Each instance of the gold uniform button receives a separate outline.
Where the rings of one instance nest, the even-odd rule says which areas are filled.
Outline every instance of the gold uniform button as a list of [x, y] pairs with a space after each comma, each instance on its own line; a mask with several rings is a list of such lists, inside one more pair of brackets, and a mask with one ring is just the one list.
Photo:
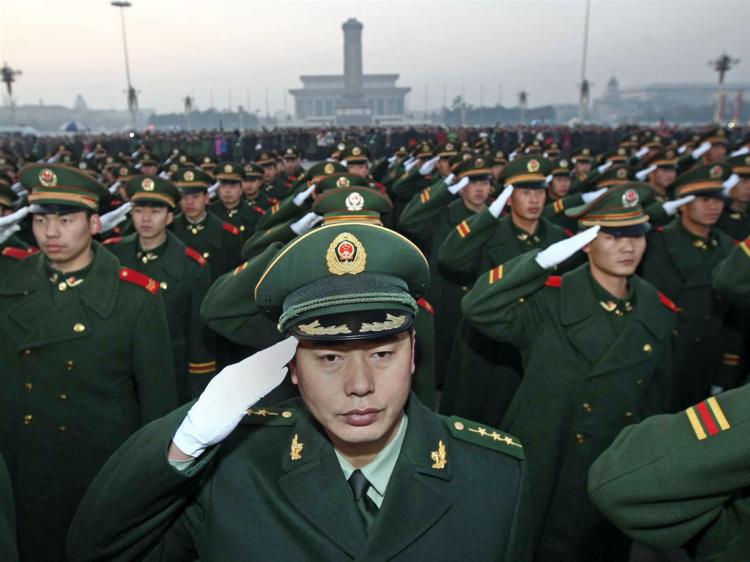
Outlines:
[[291, 418], [293, 414], [292, 413], [291, 411], [283, 411], [281, 415], [282, 415], [283, 418]]
[[73, 331], [77, 333], [80, 333], [86, 330], [84, 324], [80, 323], [76, 323], [73, 327]]
[[61, 425], [57, 428], [59, 432], [66, 432], [67, 430], [66, 426], [62, 425]]
[[582, 406], [583, 411], [587, 413], [590, 413], [592, 410], [592, 406], [588, 403], [583, 403]]
[[27, 425], [31, 424], [33, 420], [33, 416], [29, 414], [25, 415], [24, 414], [23, 421], [24, 419], [24, 424]]
[[68, 360], [65, 364], [65, 368], [68, 370], [72, 370], [75, 366], [75, 365], [74, 361], [70, 360]]
[[578, 432], [575, 436], [575, 439], [578, 444], [581, 444], [585, 442], [585, 437], [583, 434], [579, 433]]
[[624, 413], [625, 418], [632, 418], [634, 415], [634, 413], [629, 411], [628, 411]]
[[643, 351], [646, 353], [651, 353], [653, 350], [653, 348], [651, 344], [647, 343], [643, 345]]
[[31, 383], [25, 383], [24, 385], [24, 389], [27, 391], [31, 391], [33, 388], [33, 384]]
[[30, 349], [26, 349], [24, 350], [23, 350], [22, 354], [24, 357], [28, 357], [31, 356], [31, 352], [32, 353]]
[[525, 302], [525, 298], [524, 297], [520, 297], [518, 300], [519, 303], [523, 303]]
[[674, 330], [673, 328], [672, 335], [675, 337], [679, 337], [679, 330], [675, 328]]
[[163, 282], [160, 282], [160, 288], [163, 290], [167, 290], [168, 288], [168, 284], [169, 283], [161, 281]]
[[636, 381], [636, 382], [639, 386], [640, 385], [644, 384], [644, 379], [641, 378]]
[[67, 394], [63, 393], [61, 393], [60, 395], [59, 393], [58, 399], [61, 401], [67, 401], [68, 399], [68, 398]]
[[465, 427], [463, 423], [459, 421], [456, 421], [454, 424], [455, 429], [456, 429], [460, 431], [464, 430]]
[[58, 287], [59, 291], [65, 291], [67, 288], [67, 284], [64, 282], [62, 282], [58, 284]]

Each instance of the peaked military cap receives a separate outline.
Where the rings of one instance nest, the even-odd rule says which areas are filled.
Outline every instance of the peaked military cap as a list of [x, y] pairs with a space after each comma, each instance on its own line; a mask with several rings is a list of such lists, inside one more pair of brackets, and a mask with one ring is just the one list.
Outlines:
[[256, 163], [262, 166], [268, 166], [276, 163], [277, 159], [276, 155], [271, 151], [263, 151], [259, 153], [255, 160]]
[[348, 173], [347, 168], [337, 162], [325, 161], [314, 164], [308, 169], [304, 175], [304, 180], [312, 183], [316, 183], [327, 176], [335, 174], [344, 174]]
[[464, 161], [472, 159], [475, 155], [471, 152], [466, 150], [462, 150], [448, 160], [451, 167], [451, 170], [455, 173], [456, 168]]
[[312, 230], [287, 244], [265, 270], [255, 288], [256, 303], [265, 314], [278, 321], [279, 332], [291, 331], [299, 339], [322, 340], [348, 340], [380, 338], [410, 329], [417, 310], [416, 299], [424, 293], [429, 281], [429, 270], [426, 258], [412, 242], [394, 231], [374, 224], [349, 222], [325, 225]]
[[207, 191], [208, 186], [214, 183], [212, 176], [199, 168], [194, 168], [187, 167], [180, 168], [174, 173], [173, 178], [174, 183], [182, 194], [186, 194]]
[[533, 155], [541, 155], [542, 151], [542, 146], [539, 140], [535, 140], [532, 142], [525, 146], [523, 150], [524, 154]]
[[295, 160], [301, 157], [301, 154], [298, 148], [294, 146], [290, 146], [285, 149], [283, 153], [283, 159]]
[[552, 143], [545, 149], [543, 155], [548, 158], [555, 159], [560, 156], [561, 150], [557, 143]]
[[264, 172], [262, 166], [255, 163], [245, 163], [242, 168], [242, 180], [254, 180], [263, 178]]
[[19, 176], [20, 182], [30, 193], [28, 200], [32, 205], [31, 212], [71, 212], [83, 209], [98, 212], [100, 204], [104, 205], [109, 199], [109, 193], [104, 186], [88, 174], [75, 168], [61, 164], [30, 164], [21, 169]]
[[126, 181], [135, 176], [140, 174], [136, 168], [129, 164], [121, 164], [113, 169], [113, 173], [118, 180], [122, 182]]
[[324, 215], [323, 224], [329, 224], [333, 222], [348, 221], [367, 221], [380, 222], [381, 215], [391, 212], [393, 207], [391, 200], [386, 194], [379, 190], [365, 185], [342, 187], [327, 190], [316, 198], [311, 209], [319, 215]]
[[158, 166], [160, 163], [158, 159], [153, 154], [149, 153], [144, 153], [140, 158], [139, 163], [141, 166], [146, 165]]
[[215, 159], [209, 156], [204, 156], [201, 160], [199, 167], [204, 170], [211, 172], [218, 164]]
[[407, 156], [408, 152], [405, 146], [400, 146], [394, 153], [395, 156], [400, 157]]
[[578, 219], [579, 225], [584, 228], [597, 225], [601, 226], [602, 231], [619, 236], [640, 236], [645, 234], [650, 230], [649, 217], [643, 212], [637, 187], [635, 183], [624, 183], [613, 187], [592, 202], [576, 207], [571, 208], [565, 211], [566, 216]]
[[346, 142], [341, 141], [330, 148], [329, 157], [336, 160], [340, 160], [341, 154], [346, 150], [347, 146]]
[[498, 150], [493, 153], [493, 165], [500, 165], [504, 166], [507, 165], [508, 161], [504, 151]]
[[430, 158], [433, 154], [433, 148], [429, 142], [421, 142], [415, 147], [413, 154], [416, 158], [421, 159]]
[[740, 176], [745, 177], [750, 176], [750, 154], [743, 154], [731, 158], [726, 161], [732, 167], [732, 171]]
[[131, 201], [134, 206], [146, 204], [166, 206], [173, 209], [181, 197], [180, 192], [171, 181], [166, 180], [158, 176], [144, 175], [140, 175], [134, 177], [127, 181], [126, 186], [126, 190]]
[[0, 173], [0, 206], [11, 207], [17, 199], [16, 193], [11, 189], [10, 185], [10, 181], [7, 175], [1, 172]]
[[443, 158], [447, 159], [457, 154], [460, 146], [453, 142], [448, 142], [438, 146], [435, 150], [434, 155]]
[[503, 169], [503, 178], [505, 185], [512, 185], [525, 188], [546, 188], [545, 181], [552, 168], [552, 162], [545, 158], [538, 156], [532, 156], [526, 155], [516, 157]]
[[593, 162], [593, 155], [591, 149], [587, 147], [582, 147], [573, 155], [572, 160], [574, 163], [581, 162]]
[[678, 164], [678, 152], [673, 148], [665, 148], [651, 155], [645, 163], [648, 166], [654, 166], [671, 169], [676, 169]]
[[215, 179], [222, 181], [238, 182], [242, 181], [243, 169], [241, 164], [232, 162], [225, 162], [217, 164], [212, 173]]
[[717, 127], [710, 130], [701, 136], [698, 144], [701, 144], [703, 142], [709, 142], [712, 144], [728, 144], [728, 135], [726, 129], [721, 127]]
[[371, 153], [367, 147], [360, 145], [349, 145], [340, 153], [340, 159], [348, 164], [355, 163], [365, 163], [369, 161]]
[[560, 159], [555, 161], [552, 167], [551, 175], [556, 176], [571, 176], [572, 171], [570, 161], [566, 159]]
[[476, 179], [487, 179], [491, 174], [491, 168], [494, 164], [493, 160], [483, 156], [478, 156], [463, 161], [455, 167], [454, 172], [458, 179], [465, 177]]
[[696, 195], [722, 197], [723, 183], [732, 173], [732, 166], [726, 163], [718, 164], [703, 165], [692, 169], [679, 175], [672, 185], [675, 197], [680, 197], [688, 195]]
[[587, 187], [590, 189], [599, 189], [603, 187], [609, 187], [629, 182], [630, 171], [628, 166], [623, 164], [615, 164], [602, 173], [592, 175], [586, 183]]
[[607, 152], [601, 155], [600, 160], [602, 163], [607, 162], [611, 162], [616, 164], [621, 163], [626, 163], [630, 158], [627, 148], [621, 146], [617, 148]]
[[369, 187], [369, 181], [355, 174], [344, 172], [319, 177], [318, 181], [316, 183], [316, 190], [319, 194], [329, 190], [338, 188], [359, 187]]

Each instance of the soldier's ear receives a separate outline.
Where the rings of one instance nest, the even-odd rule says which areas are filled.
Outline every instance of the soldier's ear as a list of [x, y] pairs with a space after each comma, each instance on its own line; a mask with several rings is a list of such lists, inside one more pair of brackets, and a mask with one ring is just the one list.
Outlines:
[[173, 210], [168, 210], [167, 217], [166, 226], [171, 225], [174, 219], [174, 214]]
[[101, 232], [101, 223], [99, 214], [93, 213], [89, 218], [89, 227], [91, 235], [95, 235]]
[[290, 375], [290, 379], [294, 385], [298, 385], [297, 369], [296, 360], [296, 356], [289, 362], [288, 366]]
[[416, 332], [413, 328], [410, 333], [411, 339], [411, 359], [410, 374], [413, 375], [416, 369]]

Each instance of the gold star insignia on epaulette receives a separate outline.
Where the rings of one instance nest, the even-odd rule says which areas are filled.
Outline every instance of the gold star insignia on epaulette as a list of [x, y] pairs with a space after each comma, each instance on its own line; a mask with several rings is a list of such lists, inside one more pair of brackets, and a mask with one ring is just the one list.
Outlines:
[[490, 438], [494, 441], [502, 442], [510, 446], [523, 447], [520, 443], [515, 442], [511, 437], [507, 436], [501, 434], [496, 431], [488, 432], [485, 428], [481, 427], [476, 428], [469, 428], [470, 433], [471, 432], [477, 433], [481, 436]]
[[433, 460], [432, 468], [439, 470], [443, 470], [447, 463], [446, 447], [441, 439], [438, 445], [438, 451], [431, 451], [431, 460]]
[[274, 416], [279, 415], [278, 413], [269, 411], [264, 408], [258, 410], [254, 410], [251, 408], [247, 410], [247, 414], [250, 415], [256, 415], [264, 417], [267, 416]]
[[479, 428], [469, 428], [469, 431], [473, 432], [478, 433], [483, 437], [487, 436], [487, 431], [486, 429], [482, 427], [477, 427]]
[[303, 443], [299, 441], [298, 434], [295, 434], [292, 440], [290, 450], [290, 457], [292, 461], [301, 460], [301, 453], [304, 447]]

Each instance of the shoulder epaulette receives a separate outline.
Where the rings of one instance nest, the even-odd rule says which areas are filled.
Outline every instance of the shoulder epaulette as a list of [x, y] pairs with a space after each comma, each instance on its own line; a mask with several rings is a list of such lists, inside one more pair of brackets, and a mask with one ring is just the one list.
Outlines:
[[453, 437], [480, 446], [502, 452], [519, 459], [525, 458], [522, 444], [519, 439], [508, 434], [497, 430], [494, 428], [456, 416], [452, 416], [446, 420]]
[[431, 303], [425, 299], [421, 298], [417, 300], [417, 305], [422, 308], [428, 312], [432, 315], [434, 315], [434, 309]]
[[254, 205], [253, 208], [255, 211], [262, 215], [266, 215], [266, 211], [261, 207], [257, 205]]
[[9, 257], [18, 260], [23, 260], [38, 252], [40, 250], [29, 248], [27, 249], [15, 247], [5, 247], [2, 251], [2, 255], [5, 257]]
[[667, 308], [673, 312], [678, 313], [683, 310], [679, 307], [670, 299], [659, 290], [658, 294], [660, 302]]
[[119, 276], [120, 280], [140, 286], [152, 294], [156, 294], [159, 289], [159, 283], [152, 278], [138, 271], [125, 267], [121, 267]]
[[544, 286], [559, 288], [562, 286], [562, 276], [550, 275], [547, 279]]
[[253, 425], [280, 426], [290, 426], [296, 423], [297, 414], [294, 409], [284, 408], [251, 407], [247, 411], [242, 421], [243, 423]]
[[222, 226], [224, 230], [231, 233], [232, 234], [236, 235], [240, 235], [240, 230], [235, 226], [229, 223], [224, 222]]
[[122, 237], [117, 236], [115, 237], [111, 237], [103, 241], [102, 244], [107, 245], [111, 245], [119, 243], [122, 239]]
[[207, 260], [198, 252], [190, 247], [186, 247], [186, 255], [190, 258], [197, 262], [202, 267], [207, 265]]

